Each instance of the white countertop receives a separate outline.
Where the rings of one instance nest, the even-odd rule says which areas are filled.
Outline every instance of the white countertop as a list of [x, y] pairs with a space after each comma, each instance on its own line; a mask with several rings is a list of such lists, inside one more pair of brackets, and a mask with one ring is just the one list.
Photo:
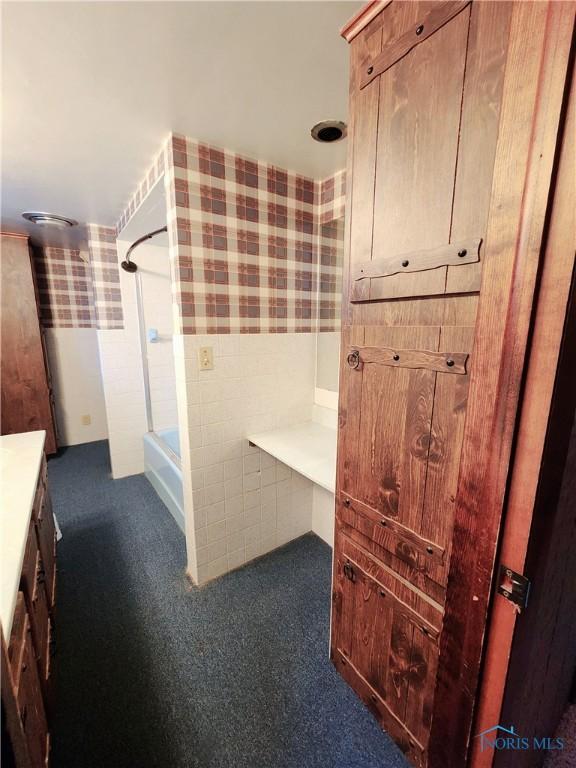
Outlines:
[[31, 432], [0, 436], [0, 548], [1, 554], [0, 577], [0, 620], [6, 643], [9, 641], [31, 515], [43, 453], [46, 431]]
[[335, 493], [337, 433], [335, 429], [319, 424], [313, 421], [309, 421], [292, 426], [255, 434], [248, 436], [248, 440], [307, 478], [329, 491]]

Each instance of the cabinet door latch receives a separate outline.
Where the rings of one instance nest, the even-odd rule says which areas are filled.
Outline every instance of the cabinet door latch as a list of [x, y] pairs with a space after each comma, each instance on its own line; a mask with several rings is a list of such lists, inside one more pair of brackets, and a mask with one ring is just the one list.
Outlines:
[[527, 607], [530, 588], [530, 580], [523, 575], [514, 571], [502, 563], [499, 570], [498, 592], [506, 599], [515, 604], [516, 609], [519, 613]]

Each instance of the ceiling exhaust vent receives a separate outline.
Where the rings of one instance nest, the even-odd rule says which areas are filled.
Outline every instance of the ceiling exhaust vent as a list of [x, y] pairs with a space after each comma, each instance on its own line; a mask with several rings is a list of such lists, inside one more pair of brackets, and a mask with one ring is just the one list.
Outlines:
[[33, 211], [22, 213], [23, 218], [31, 222], [40, 226], [47, 226], [60, 229], [67, 229], [78, 224], [76, 220], [58, 215], [44, 212], [38, 212]]
[[330, 143], [339, 141], [346, 137], [347, 133], [347, 127], [344, 122], [335, 120], [326, 120], [320, 122], [313, 126], [311, 133], [312, 137], [317, 141], [324, 143]]

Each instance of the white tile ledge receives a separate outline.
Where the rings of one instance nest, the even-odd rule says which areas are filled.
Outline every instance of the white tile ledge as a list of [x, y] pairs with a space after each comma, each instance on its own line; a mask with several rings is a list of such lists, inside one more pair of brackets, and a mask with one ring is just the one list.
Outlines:
[[311, 421], [307, 421], [296, 425], [250, 435], [246, 438], [251, 442], [280, 461], [328, 491], [335, 492], [337, 433], [335, 429]]

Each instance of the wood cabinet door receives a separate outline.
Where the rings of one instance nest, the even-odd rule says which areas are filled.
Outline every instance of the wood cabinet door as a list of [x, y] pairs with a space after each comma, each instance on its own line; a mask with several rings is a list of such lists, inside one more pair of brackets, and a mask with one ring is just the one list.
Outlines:
[[45, 451], [48, 455], [57, 451], [53, 412], [47, 376], [47, 368], [39, 321], [33, 269], [27, 239], [21, 236], [2, 234], [0, 241], [1, 252], [0, 265], [0, 325], [1, 345], [0, 349], [1, 407], [0, 433], [7, 434], [46, 429]]
[[351, 43], [351, 97], [346, 274], [344, 284], [331, 658], [417, 766], [465, 766], [470, 737], [494, 562], [552, 172], [575, 12], [569, 4], [486, 2], [391, 2]]

